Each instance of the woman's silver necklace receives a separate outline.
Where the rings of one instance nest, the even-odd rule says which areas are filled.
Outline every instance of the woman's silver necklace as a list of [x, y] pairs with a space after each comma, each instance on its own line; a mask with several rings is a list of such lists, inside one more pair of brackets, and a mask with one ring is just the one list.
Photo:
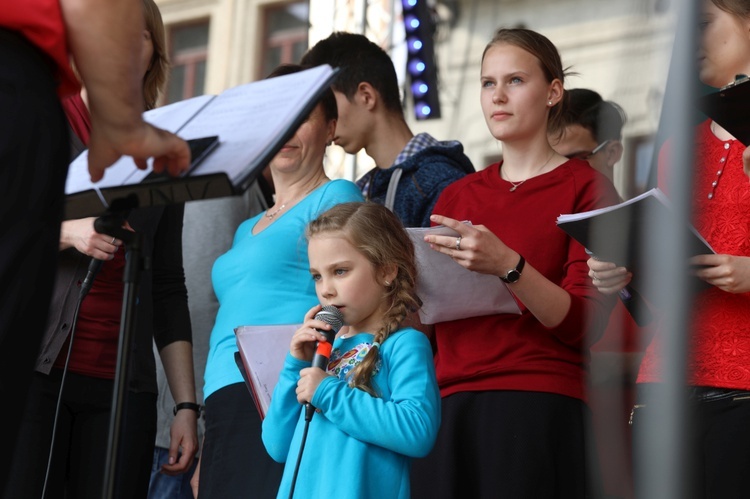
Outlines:
[[[508, 191], [513, 192], [524, 183], [531, 178], [543, 170], [544, 168], [549, 162], [554, 155], [554, 150], [552, 153], [541, 167], [535, 172], [530, 176], [523, 180], [519, 182], [514, 182], [509, 179], [506, 173], [506, 179], [512, 186]], [[503, 172], [504, 174], [504, 169]]]
[[[272, 219], [284, 209], [287, 203], [283, 203], [281, 206], [272, 212], [266, 211], [265, 218]], [[303, 197], [309, 194], [327, 180], [326, 178], [323, 182], [318, 182], [303, 195]], [[293, 198], [290, 202], [295, 200], [297, 198]]]
[[276, 215], [284, 209], [287, 203], [283, 203], [279, 208], [272, 212], [266, 212], [265, 217], [269, 219], [273, 219]]

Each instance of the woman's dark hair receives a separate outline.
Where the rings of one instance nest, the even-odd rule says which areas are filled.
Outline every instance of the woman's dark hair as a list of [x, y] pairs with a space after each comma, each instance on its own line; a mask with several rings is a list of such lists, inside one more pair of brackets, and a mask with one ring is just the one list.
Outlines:
[[143, 5], [146, 28], [149, 31], [153, 48], [153, 52], [150, 64], [143, 78], [143, 91], [145, 103], [145, 107], [147, 110], [155, 108], [158, 100], [166, 86], [170, 65], [166, 47], [166, 38], [165, 29], [159, 9], [154, 0], [143, 0]]

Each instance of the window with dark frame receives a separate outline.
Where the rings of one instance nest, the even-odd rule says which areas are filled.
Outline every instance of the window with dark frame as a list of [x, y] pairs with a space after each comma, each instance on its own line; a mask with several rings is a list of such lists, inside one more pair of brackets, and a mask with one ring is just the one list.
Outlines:
[[308, 48], [309, 14], [309, 1], [291, 2], [279, 5], [269, 6], [263, 10], [263, 16], [265, 29], [262, 44], [262, 53], [259, 68], [260, 74], [256, 77], [260, 79], [265, 78], [270, 72], [280, 64], [291, 63], [297, 63]]
[[170, 103], [201, 95], [205, 92], [206, 68], [208, 49], [209, 23], [207, 20], [200, 22], [170, 27], [168, 33], [168, 44], [171, 64], [171, 68], [166, 95], [166, 103]]

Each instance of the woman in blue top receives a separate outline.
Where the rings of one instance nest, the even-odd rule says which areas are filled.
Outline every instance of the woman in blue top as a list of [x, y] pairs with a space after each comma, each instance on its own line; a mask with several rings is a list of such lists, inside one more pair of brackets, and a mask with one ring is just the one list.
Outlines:
[[[237, 348], [234, 330], [237, 326], [297, 323], [307, 310], [317, 303], [314, 284], [310, 278], [304, 232], [306, 225], [324, 211], [338, 203], [363, 199], [355, 184], [345, 180], [328, 180], [323, 165], [326, 147], [332, 140], [336, 125], [337, 109], [333, 93], [328, 91], [295, 134], [280, 150], [269, 164], [275, 189], [275, 204], [268, 210], [242, 223], [237, 229], [231, 249], [215, 261], [211, 277], [220, 307], [210, 336], [209, 351], [204, 377], [205, 413], [204, 443], [198, 468], [191, 481], [194, 490], [204, 498], [274, 497], [283, 469], [270, 459], [262, 446], [260, 418], [234, 358]], [[301, 66], [282, 66], [270, 76], [278, 76], [301, 70]]]
[[[346, 325], [336, 336], [326, 372], [310, 363], [317, 343], [326, 339], [317, 329], [330, 330], [332, 326], [314, 318], [321, 308], [318, 304], [307, 312], [303, 326], [296, 331], [263, 425], [263, 443], [274, 460], [287, 463], [277, 498], [287, 498], [294, 485], [294, 497], [307, 498], [329, 497], [345, 476], [347, 496], [359, 498], [410, 498], [409, 470], [411, 457], [424, 457], [433, 446], [440, 423], [440, 399], [429, 340], [420, 331], [400, 325], [408, 314], [419, 307], [420, 301], [416, 294], [416, 268], [413, 245], [397, 216], [381, 205], [369, 202], [339, 204], [312, 222], [308, 229], [310, 272], [321, 304], [338, 308]], [[310, 420], [303, 454], [295, 479], [295, 471], [306, 423], [301, 405], [309, 401], [318, 413]]]

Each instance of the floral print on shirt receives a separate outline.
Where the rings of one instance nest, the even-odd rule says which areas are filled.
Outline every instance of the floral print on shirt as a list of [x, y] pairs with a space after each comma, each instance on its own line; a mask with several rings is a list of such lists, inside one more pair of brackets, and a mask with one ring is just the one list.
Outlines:
[[[332, 351], [327, 371], [331, 374], [346, 382], [350, 371], [360, 363], [368, 353], [372, 347], [372, 343], [364, 342], [356, 344], [353, 348], [346, 350], [337, 347]], [[379, 371], [381, 364], [380, 358], [378, 358], [373, 376]]]

